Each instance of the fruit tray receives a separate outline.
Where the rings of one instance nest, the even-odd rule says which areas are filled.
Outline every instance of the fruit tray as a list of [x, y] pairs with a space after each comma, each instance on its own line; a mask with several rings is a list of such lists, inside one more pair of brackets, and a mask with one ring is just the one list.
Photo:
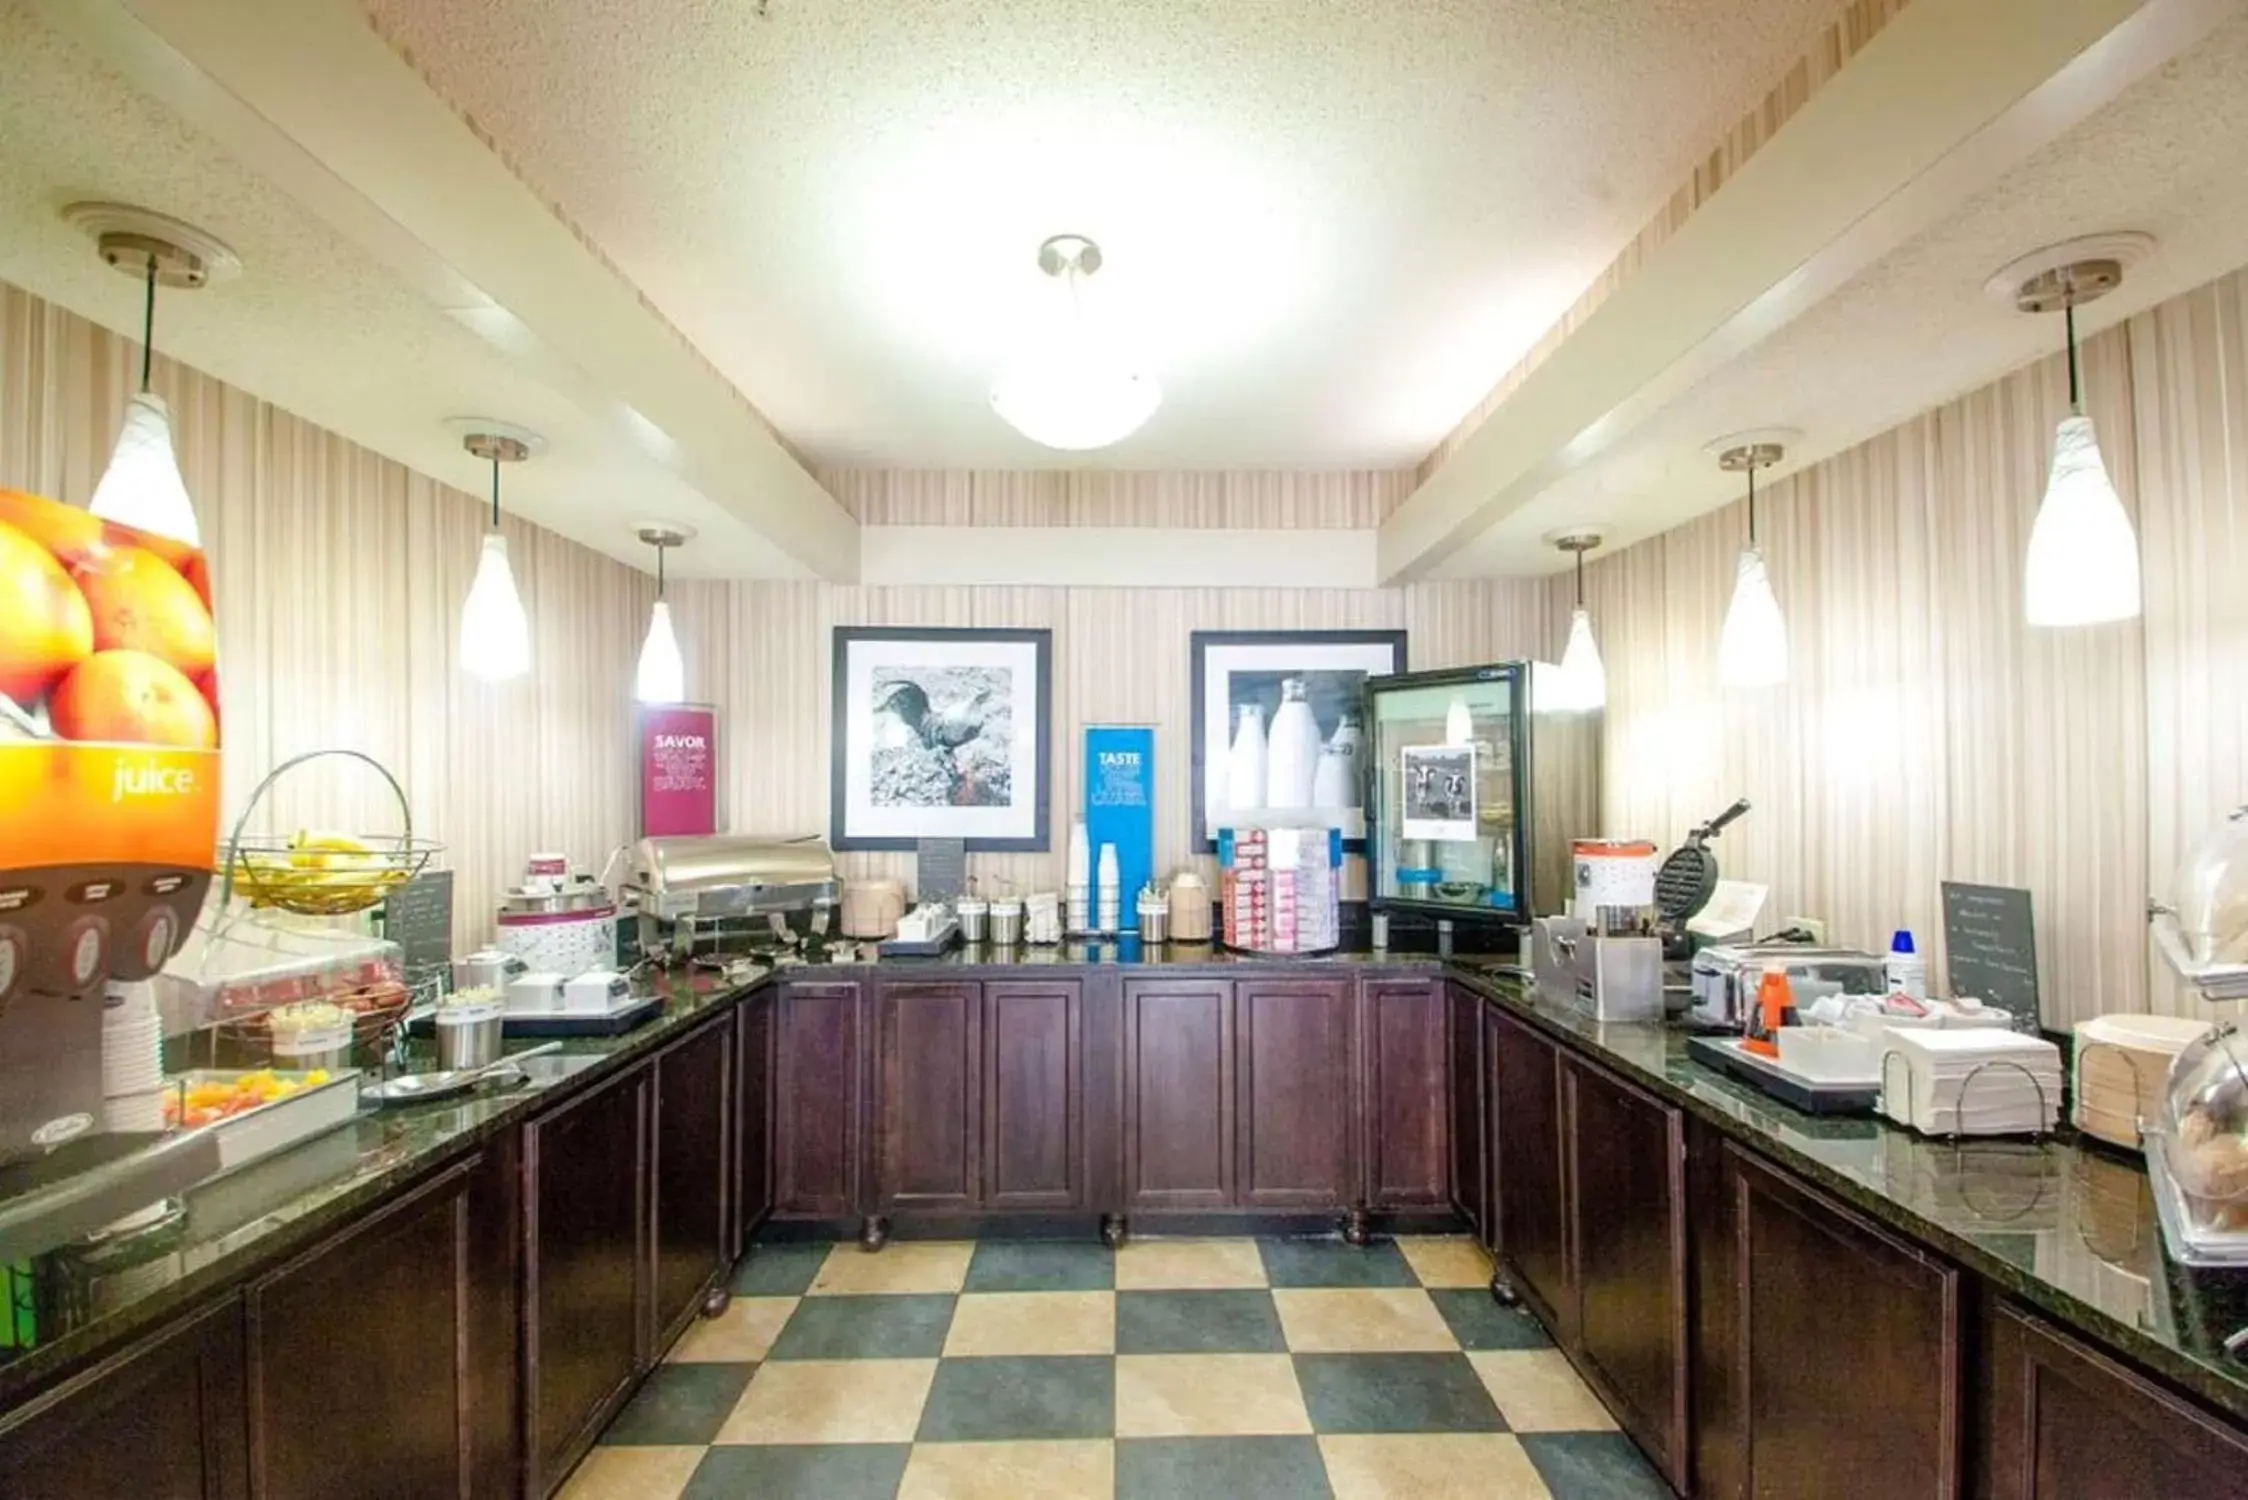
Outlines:
[[271, 1069], [255, 1070], [199, 1069], [168, 1077], [165, 1087], [184, 1098], [187, 1090], [210, 1084], [231, 1088], [254, 1074], [303, 1085], [297, 1092], [196, 1128], [211, 1131], [218, 1142], [221, 1173], [231, 1171], [351, 1121], [358, 1113], [360, 1073], [357, 1069], [331, 1070], [322, 1082], [307, 1082], [314, 1074]]

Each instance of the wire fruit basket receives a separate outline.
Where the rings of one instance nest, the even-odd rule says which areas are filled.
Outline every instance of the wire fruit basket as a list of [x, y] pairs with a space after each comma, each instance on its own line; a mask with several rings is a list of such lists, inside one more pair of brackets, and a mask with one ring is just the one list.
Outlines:
[[[339, 916], [367, 910], [422, 872], [443, 845], [414, 835], [407, 798], [395, 777], [374, 758], [356, 750], [313, 751], [282, 763], [257, 785], [238, 819], [223, 855], [221, 910], [236, 892], [243, 894], [253, 909], [272, 908], [307, 916]], [[364, 835], [300, 830], [285, 836], [250, 835], [244, 831], [268, 792], [281, 777], [307, 763], [327, 757], [354, 759], [374, 769], [396, 798], [403, 827], [397, 834]]]

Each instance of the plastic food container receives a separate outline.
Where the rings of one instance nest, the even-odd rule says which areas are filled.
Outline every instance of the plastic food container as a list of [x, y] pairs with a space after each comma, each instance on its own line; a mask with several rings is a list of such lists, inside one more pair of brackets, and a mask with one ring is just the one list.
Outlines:
[[338, 1070], [350, 1067], [353, 1038], [353, 1029], [349, 1019], [329, 1026], [274, 1029], [272, 1036], [272, 1050], [278, 1064], [288, 1068], [302, 1070], [321, 1069]]

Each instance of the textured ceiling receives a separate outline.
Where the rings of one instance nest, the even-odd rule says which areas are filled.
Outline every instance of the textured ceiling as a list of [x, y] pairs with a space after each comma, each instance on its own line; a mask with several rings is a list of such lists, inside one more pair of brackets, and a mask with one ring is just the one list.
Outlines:
[[1095, 286], [1101, 313], [1132, 333], [1167, 394], [1150, 426], [1097, 461], [1125, 467], [1386, 467], [1415, 463], [1619, 249], [1702, 151], [1765, 91], [1831, 12], [1806, 0], [1406, 0], [1109, 3], [1039, 0], [369, 0], [376, 23], [811, 459], [825, 464], [1031, 467], [1052, 461], [990, 415], [985, 391], [1048, 300], [1031, 258], [1041, 237], [1063, 229], [1094, 235], [1110, 258]]
[[1614, 548], [1738, 498], [1739, 479], [1716, 471], [1703, 446], [1715, 437], [1753, 427], [1786, 425], [1802, 432], [1782, 473], [1831, 454], [2061, 348], [2060, 320], [2021, 315], [1983, 292], [1990, 274], [2029, 251], [2080, 235], [2134, 229], [2156, 236], [2156, 250], [2129, 271], [2123, 288], [2080, 312], [2080, 331], [2091, 333], [2248, 262], [2248, 14], [2242, 14], [2043, 151], [1936, 231], [1904, 246], [1664, 411], [1602, 461], [1579, 470], [1500, 522], [1439, 570], [1447, 577], [1557, 570], [1566, 564], [1540, 538], [1568, 524], [1602, 522]]
[[488, 470], [464, 454], [443, 423], [471, 413], [513, 420], [549, 438], [549, 454], [507, 477], [507, 508], [641, 567], [649, 554], [631, 535], [635, 518], [660, 516], [692, 523], [702, 535], [672, 563], [683, 574], [798, 574], [800, 570], [751, 531], [465, 328], [331, 231], [305, 209], [41, 20], [22, 0], [0, 0], [0, 58], [6, 58], [0, 117], [0, 277], [109, 327], [139, 336], [139, 288], [98, 261], [89, 238], [60, 219], [61, 206], [84, 198], [125, 201], [187, 219], [224, 240], [242, 257], [244, 274], [195, 293], [160, 297], [156, 340], [161, 351], [425, 472], [475, 492], [486, 487]]

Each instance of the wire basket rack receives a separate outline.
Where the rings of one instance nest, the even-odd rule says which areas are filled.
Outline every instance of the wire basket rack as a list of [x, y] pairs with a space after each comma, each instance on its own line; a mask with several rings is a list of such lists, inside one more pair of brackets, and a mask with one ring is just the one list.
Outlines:
[[[357, 750], [331, 749], [310, 752], [286, 760], [259, 782], [239, 816], [222, 855], [221, 911], [236, 893], [245, 896], [253, 909], [273, 908], [305, 916], [340, 916], [371, 909], [391, 891], [419, 875], [443, 846], [413, 833], [410, 806], [399, 782], [379, 761]], [[394, 834], [254, 835], [245, 831], [269, 792], [281, 778], [311, 762], [331, 758], [354, 760], [374, 770], [396, 799], [402, 830]]]

